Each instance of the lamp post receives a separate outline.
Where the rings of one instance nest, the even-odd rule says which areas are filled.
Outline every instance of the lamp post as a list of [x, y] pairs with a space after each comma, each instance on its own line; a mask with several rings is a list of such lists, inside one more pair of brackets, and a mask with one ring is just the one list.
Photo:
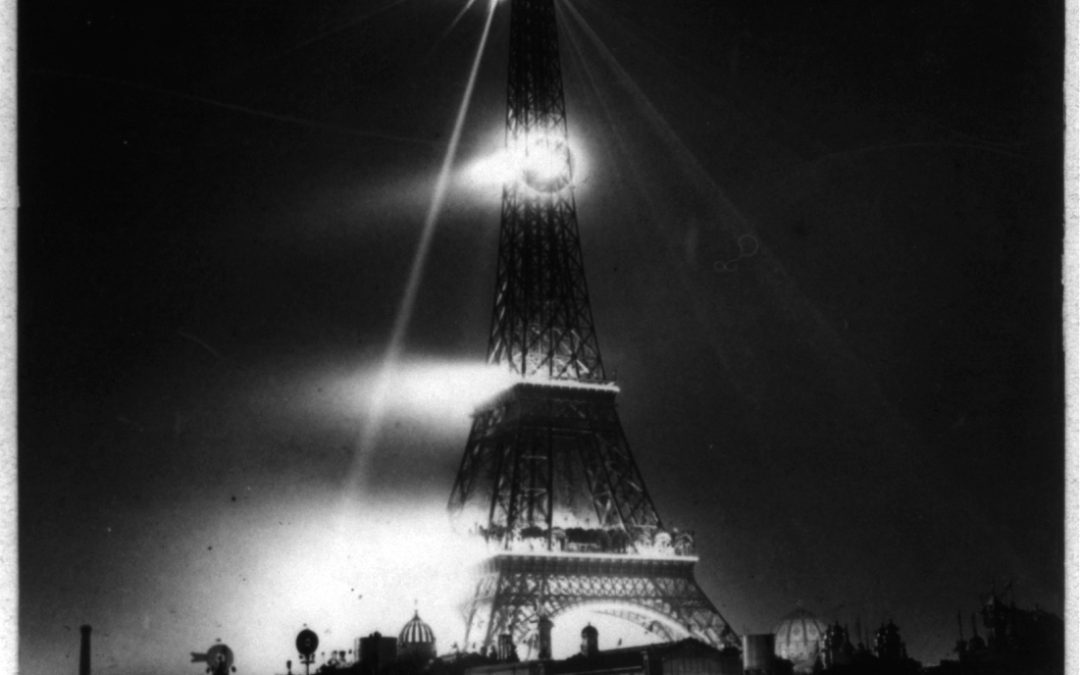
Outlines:
[[314, 661], [314, 653], [318, 646], [319, 642], [317, 635], [312, 630], [305, 628], [298, 633], [295, 644], [300, 656], [300, 662], [305, 665], [305, 674], [309, 675], [310, 671], [310, 666]]

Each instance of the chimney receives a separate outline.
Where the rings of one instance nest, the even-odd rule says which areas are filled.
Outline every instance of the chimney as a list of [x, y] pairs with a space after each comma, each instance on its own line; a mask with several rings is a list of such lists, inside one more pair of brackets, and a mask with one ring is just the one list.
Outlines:
[[511, 634], [507, 633], [499, 634], [498, 641], [497, 659], [501, 662], [510, 662], [514, 660], [515, 650]]
[[775, 637], [772, 633], [751, 635], [744, 634], [742, 639], [743, 651], [743, 667], [744, 673], [758, 673], [762, 674], [774, 672], [775, 642]]
[[581, 634], [582, 639], [581, 644], [581, 654], [587, 657], [593, 657], [597, 655], [598, 651], [598, 630], [589, 623], [582, 631]]
[[540, 660], [549, 660], [552, 658], [551, 653], [551, 633], [553, 626], [553, 622], [545, 616], [541, 616], [538, 623], [539, 639], [539, 652], [538, 656]]
[[91, 625], [82, 625], [80, 629], [81, 633], [80, 659], [79, 666], [79, 675], [90, 675], [91, 669], [90, 642]]

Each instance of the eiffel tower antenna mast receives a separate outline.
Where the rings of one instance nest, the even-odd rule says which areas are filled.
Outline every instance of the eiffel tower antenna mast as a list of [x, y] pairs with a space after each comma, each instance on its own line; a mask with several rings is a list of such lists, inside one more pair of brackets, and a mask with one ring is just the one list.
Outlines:
[[506, 149], [517, 171], [503, 186], [496, 284], [487, 360], [507, 368], [521, 380], [477, 410], [449, 502], [450, 513], [485, 539], [494, 552], [466, 610], [466, 644], [481, 639], [485, 651], [506, 633], [518, 643], [536, 647], [538, 621], [584, 606], [633, 622], [667, 639], [693, 636], [718, 646], [736, 644], [738, 638], [694, 580], [693, 535], [666, 530], [648, 492], [619, 421], [615, 403], [618, 388], [606, 378], [589, 301], [573, 191], [573, 163], [567, 129], [554, 0], [511, 0], [510, 58], [507, 87]]

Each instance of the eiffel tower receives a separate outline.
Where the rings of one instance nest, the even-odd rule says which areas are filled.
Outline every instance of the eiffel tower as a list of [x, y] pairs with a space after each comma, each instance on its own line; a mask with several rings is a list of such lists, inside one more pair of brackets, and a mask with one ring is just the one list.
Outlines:
[[508, 367], [519, 380], [476, 411], [449, 503], [449, 511], [493, 549], [466, 610], [466, 644], [479, 643], [486, 652], [505, 634], [547, 659], [546, 645], [537, 646], [539, 625], [579, 607], [629, 620], [668, 641], [692, 636], [718, 647], [738, 644], [738, 638], [694, 579], [693, 534], [667, 531], [647, 491], [618, 418], [615, 400], [619, 390], [605, 375], [588, 296], [572, 184], [572, 159], [568, 142], [554, 0], [512, 0], [505, 148], [521, 169], [504, 184], [494, 309], [489, 337], [488, 362]]

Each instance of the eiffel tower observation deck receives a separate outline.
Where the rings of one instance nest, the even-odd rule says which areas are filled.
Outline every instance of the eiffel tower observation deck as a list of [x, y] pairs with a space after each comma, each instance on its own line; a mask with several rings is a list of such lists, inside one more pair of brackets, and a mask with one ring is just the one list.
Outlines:
[[458, 523], [486, 541], [492, 551], [466, 611], [466, 644], [491, 648], [504, 633], [544, 658], [551, 656], [537, 640], [538, 624], [573, 609], [587, 609], [628, 620], [668, 640], [692, 636], [719, 647], [737, 644], [738, 638], [695, 580], [693, 535], [666, 528], [648, 492], [619, 421], [615, 401], [619, 389], [606, 377], [589, 301], [574, 198], [554, 0], [512, 0], [505, 147], [521, 169], [503, 187], [497, 275], [487, 360], [510, 369], [521, 380], [477, 409], [448, 505]]

